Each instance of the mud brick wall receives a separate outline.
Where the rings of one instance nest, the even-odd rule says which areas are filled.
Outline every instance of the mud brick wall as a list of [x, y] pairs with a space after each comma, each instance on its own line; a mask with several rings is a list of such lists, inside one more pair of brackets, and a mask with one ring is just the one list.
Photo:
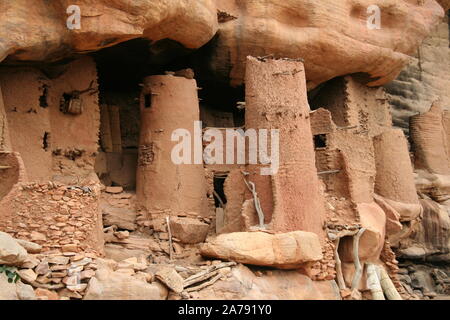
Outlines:
[[98, 199], [97, 192], [87, 187], [72, 187], [49, 182], [48, 184], [29, 183], [17, 185], [0, 203], [0, 230], [9, 233], [14, 237], [34, 242], [42, 245], [44, 251], [53, 250], [67, 252], [77, 252], [82, 251], [103, 254], [103, 242], [101, 216], [98, 206]]
[[[57, 77], [50, 79], [38, 69], [29, 67], [0, 67], [0, 84], [1, 88], [0, 109], [0, 149], [10, 150], [20, 153], [24, 163], [30, 181], [44, 182], [50, 180], [57, 180], [66, 184], [80, 184], [98, 180], [94, 171], [94, 166], [98, 145], [98, 137], [100, 122], [100, 116], [98, 102], [96, 65], [93, 59], [89, 57], [83, 57], [69, 63], [64, 72]], [[60, 110], [61, 100], [65, 95], [69, 95], [76, 91], [86, 90], [92, 85], [93, 90], [81, 95], [82, 105], [82, 114], [66, 114]], [[1, 134], [2, 130], [10, 134]]]

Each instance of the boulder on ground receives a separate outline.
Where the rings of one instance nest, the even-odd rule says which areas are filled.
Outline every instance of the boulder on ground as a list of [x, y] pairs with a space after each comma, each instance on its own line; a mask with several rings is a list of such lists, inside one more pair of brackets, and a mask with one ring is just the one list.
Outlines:
[[0, 231], [0, 264], [9, 265], [21, 265], [27, 258], [27, 251], [20, 245], [18, 243], [15, 239], [8, 234]]
[[135, 226], [136, 218], [136, 212], [132, 210], [125, 208], [117, 208], [109, 206], [103, 207], [103, 222], [104, 226], [109, 226], [116, 225], [118, 228], [133, 231], [136, 229], [136, 224]]
[[[370, 203], [361, 203], [357, 204], [357, 208], [360, 219], [361, 226], [366, 229], [359, 239], [358, 257], [362, 261], [377, 261], [383, 248], [385, 242], [386, 228], [386, 214], [380, 206], [374, 202]], [[353, 237], [345, 237], [341, 239], [339, 247], [339, 254], [342, 261], [352, 263], [354, 262], [353, 253]]]
[[209, 228], [209, 225], [200, 221], [196, 219], [184, 217], [171, 217], [170, 220], [170, 225], [171, 231], [173, 236], [178, 239], [183, 243], [190, 244], [194, 244], [204, 242], [207, 236]]
[[16, 283], [9, 283], [7, 277], [4, 273], [0, 273], [0, 300], [35, 300], [36, 296], [34, 292], [32, 287], [21, 282], [20, 280]]
[[167, 288], [163, 285], [157, 282], [151, 284], [139, 278], [131, 276], [125, 273], [115, 272], [104, 263], [99, 263], [99, 268], [96, 272], [96, 276], [90, 279], [84, 298], [86, 300], [163, 300], [167, 298], [168, 292]]
[[226, 280], [220, 280], [198, 292], [197, 298], [201, 300], [208, 300], [212, 299], [223, 300], [325, 300], [341, 300], [339, 289], [335, 281], [313, 281], [307, 276], [296, 271], [276, 270], [263, 271], [257, 274], [249, 268], [243, 265], [239, 265], [233, 268]]
[[175, 271], [173, 267], [162, 267], [156, 272], [155, 276], [157, 279], [163, 283], [170, 289], [176, 293], [180, 293], [183, 291], [184, 287], [184, 279]]
[[319, 238], [316, 234], [308, 232], [299, 231], [289, 232], [290, 233], [272, 234], [264, 232], [242, 232], [223, 234], [218, 236], [204, 244], [201, 249], [201, 254], [207, 257], [211, 257], [239, 262], [245, 264], [274, 267], [282, 269], [294, 269], [299, 267], [308, 262], [318, 261], [322, 259], [322, 250]]

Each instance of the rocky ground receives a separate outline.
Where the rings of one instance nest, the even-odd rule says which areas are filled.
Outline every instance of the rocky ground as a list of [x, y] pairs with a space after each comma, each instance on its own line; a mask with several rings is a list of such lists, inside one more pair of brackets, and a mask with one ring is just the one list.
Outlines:
[[[304, 237], [300, 233], [284, 234], [284, 238], [276, 240], [270, 233], [249, 233], [259, 241], [244, 239], [247, 247], [233, 247], [233, 236], [227, 234], [203, 245], [209, 229], [208, 221], [186, 216], [173, 219], [168, 228], [165, 220], [148, 223], [135, 208], [134, 193], [124, 192], [121, 187], [109, 187], [102, 193], [101, 208], [103, 215], [105, 239], [105, 257], [100, 257], [92, 253], [75, 252], [65, 248], [64, 252], [48, 251], [44, 252], [39, 244], [13, 238], [5, 233], [0, 233], [0, 270], [4, 270], [0, 275], [0, 299], [49, 300], [87, 299], [92, 300], [117, 299], [145, 299], [149, 300], [184, 299], [358, 299], [367, 297], [351, 295], [347, 292], [340, 292], [332, 277], [315, 281], [299, 270], [278, 270], [288, 267], [289, 252], [278, 249], [276, 259], [271, 259], [270, 250], [274, 250], [273, 241], [289, 241], [287, 237], [299, 237], [303, 246], [313, 248], [315, 240]], [[398, 263], [398, 277], [404, 289], [404, 299], [450, 299], [449, 282], [450, 267], [405, 260]], [[319, 260], [323, 257], [307, 257], [314, 254], [315, 250], [299, 250], [303, 257], [295, 257], [294, 261]], [[261, 250], [253, 247], [261, 242], [263, 247], [271, 247], [259, 256], [253, 253]], [[224, 260], [204, 257], [222, 255]], [[8, 277], [15, 277], [9, 284]], [[321, 273], [314, 272], [313, 278]], [[266, 265], [257, 267], [253, 264]], [[227, 240], [221, 241], [224, 236]], [[266, 237], [269, 242], [265, 244]]]

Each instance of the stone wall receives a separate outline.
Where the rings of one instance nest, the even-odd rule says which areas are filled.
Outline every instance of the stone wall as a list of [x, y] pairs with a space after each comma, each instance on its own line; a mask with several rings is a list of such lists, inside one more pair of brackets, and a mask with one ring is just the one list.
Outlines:
[[98, 189], [94, 186], [86, 186], [82, 187], [68, 186], [57, 183], [49, 182], [45, 184], [33, 183], [19, 183], [13, 189], [0, 203], [0, 230], [8, 233], [16, 238], [31, 241], [42, 245], [43, 251], [86, 252], [91, 252], [99, 254], [103, 254], [103, 244], [102, 221], [98, 206]]

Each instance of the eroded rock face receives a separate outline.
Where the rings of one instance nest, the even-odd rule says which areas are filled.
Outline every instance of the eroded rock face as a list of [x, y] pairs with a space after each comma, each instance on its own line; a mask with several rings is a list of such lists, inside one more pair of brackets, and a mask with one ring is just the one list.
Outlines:
[[[450, 93], [448, 89], [448, 84], [450, 80], [450, 41], [448, 19], [447, 18], [435, 28], [431, 34], [426, 38], [411, 59], [410, 63], [407, 67], [403, 69], [398, 78], [385, 86], [389, 95], [389, 102], [392, 108], [392, 113], [395, 125], [407, 130], [409, 125], [409, 117], [417, 114], [418, 112], [423, 113], [428, 111], [430, 105], [435, 101], [440, 99], [443, 106], [445, 107], [450, 105]], [[447, 0], [447, 11], [450, 3]]]
[[[232, 84], [241, 84], [245, 69], [245, 59], [247, 55], [263, 56], [269, 54], [293, 58], [304, 58], [309, 89], [325, 81], [340, 75], [362, 72], [368, 73], [374, 80], [370, 85], [380, 85], [395, 79], [419, 44], [444, 15], [443, 9], [436, 1], [426, 0], [419, 3], [405, 0], [375, 1], [360, 0], [356, 1], [341, 1], [337, 2], [325, 0], [315, 1], [291, 0], [281, 2], [276, 0], [260, 1], [217, 1], [219, 10], [226, 12], [237, 18], [221, 24], [210, 64], [219, 74], [229, 71]], [[381, 30], [369, 30], [366, 23], [368, 18], [367, 9], [371, 5], [378, 5], [381, 10]]]
[[283, 271], [275, 270], [267, 272], [258, 276], [245, 266], [240, 265], [232, 270], [231, 277], [224, 281], [218, 281], [213, 285], [199, 292], [199, 299], [226, 299], [239, 300], [243, 299], [292, 300], [340, 300], [339, 290], [333, 281], [313, 281], [305, 275], [301, 274], [296, 271]]
[[45, 2], [33, 2], [30, 9], [30, 2], [26, 0], [20, 0], [12, 2], [0, 2], [0, 62], [9, 54], [13, 60], [50, 60], [63, 57], [74, 52], [82, 52], [101, 49], [131, 39], [142, 37], [155, 41], [168, 38], [178, 42], [188, 48], [198, 48], [211, 39], [217, 30], [217, 19], [215, 6], [212, 0], [187, 1], [183, 0], [159, 0], [131, 1], [125, 0], [111, 1], [103, 0], [94, 2], [85, 0], [75, 2], [81, 10], [81, 28], [72, 30], [67, 29], [66, 21], [69, 16], [66, 11], [73, 1], [64, 0]]
[[432, 173], [444, 175], [450, 175], [450, 157], [447, 151], [447, 142], [443, 119], [443, 110], [441, 106], [437, 101], [431, 107], [429, 111], [425, 113], [416, 115], [410, 118], [410, 134], [413, 142], [414, 160], [414, 164], [415, 168], [425, 170]]
[[[42, 61], [56, 60], [72, 54], [93, 51], [135, 38], [144, 38], [152, 40], [171, 39], [188, 48], [199, 48], [212, 39], [219, 27], [218, 19], [221, 23], [218, 39], [214, 44], [208, 64], [218, 75], [231, 78], [231, 83], [235, 85], [243, 82], [246, 56], [272, 54], [279, 56], [305, 59], [308, 88], [312, 88], [325, 81], [340, 75], [362, 72], [370, 74], [374, 79], [371, 85], [379, 85], [394, 80], [421, 42], [444, 15], [444, 9], [448, 9], [448, 1], [425, 0], [420, 2], [413, 2], [405, 0], [373, 1], [366, 0], [331, 2], [326, 0], [315, 1], [291, 0], [280, 2], [276, 0], [259, 1], [213, 0], [188, 1], [184, 0], [167, 0], [130, 2], [123, 0], [112, 1], [103, 0], [93, 3], [86, 0], [76, 1], [81, 11], [81, 29], [68, 30], [66, 21], [70, 14], [65, 13], [72, 1], [64, 0], [48, 2], [35, 2], [31, 11], [28, 0], [0, 3], [0, 62], [9, 55], [11, 60], [27, 60]], [[381, 30], [371, 30], [367, 29], [368, 8], [372, 5], [378, 5], [381, 10]], [[217, 10], [226, 12], [225, 16], [217, 18]]]
[[319, 261], [322, 257], [322, 251], [319, 238], [316, 234], [308, 232], [297, 231], [293, 232], [276, 234], [271, 234], [263, 232], [239, 232], [220, 235], [206, 243], [201, 249], [201, 253], [205, 256], [234, 261], [241, 263], [262, 266], [268, 266], [283, 269], [294, 269], [299, 267], [308, 262]]
[[411, 259], [426, 259], [432, 261], [448, 261], [449, 259], [448, 253], [450, 252], [450, 219], [448, 213], [444, 208], [444, 207], [430, 200], [420, 200], [423, 209], [423, 217], [418, 223], [413, 226], [414, 231], [409, 238], [403, 239], [400, 242], [398, 253], [402, 258]]

